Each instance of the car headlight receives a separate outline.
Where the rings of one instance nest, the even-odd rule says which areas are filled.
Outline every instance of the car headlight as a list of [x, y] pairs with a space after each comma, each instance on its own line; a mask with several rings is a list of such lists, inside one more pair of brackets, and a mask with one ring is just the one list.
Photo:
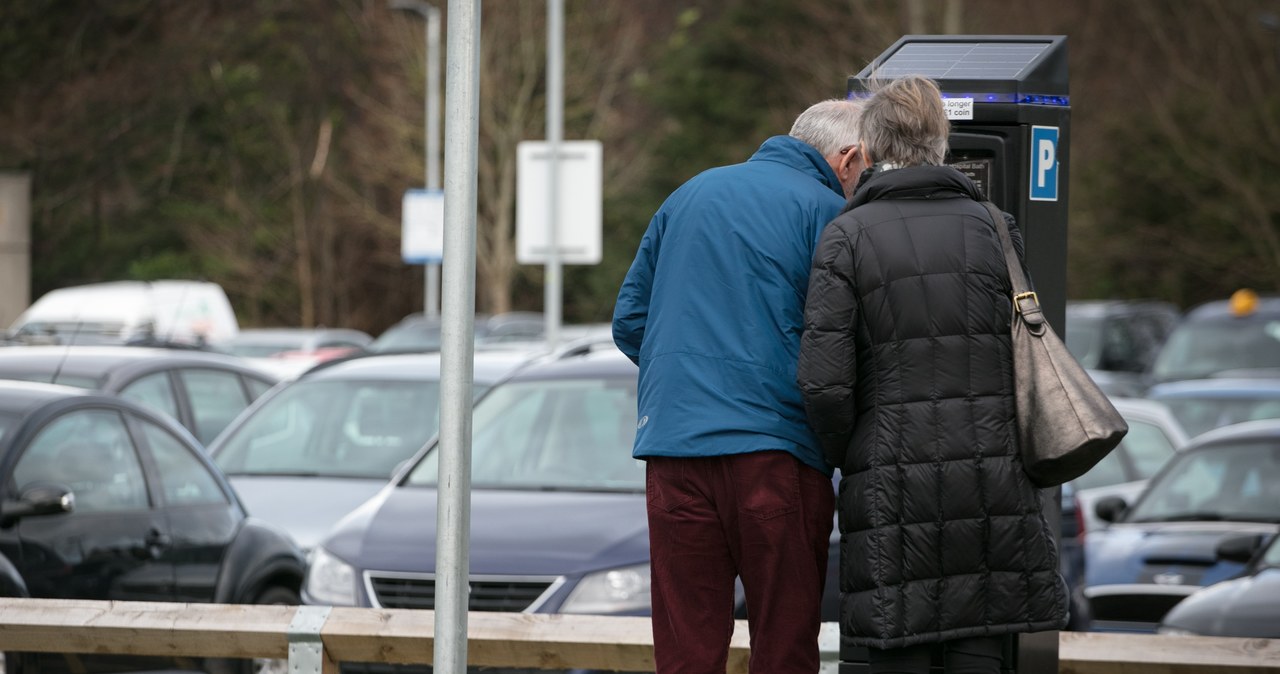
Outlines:
[[342, 606], [354, 606], [356, 602], [356, 573], [354, 568], [321, 548], [317, 547], [313, 551], [306, 578], [305, 591], [312, 602], [323, 605]]
[[648, 563], [597, 572], [584, 576], [571, 592], [560, 609], [561, 613], [606, 614], [651, 610], [650, 583], [650, 567]]
[[1157, 634], [1175, 636], [1198, 636], [1198, 634], [1192, 631], [1182, 628], [1173, 627], [1164, 625], [1160, 625], [1157, 629]]

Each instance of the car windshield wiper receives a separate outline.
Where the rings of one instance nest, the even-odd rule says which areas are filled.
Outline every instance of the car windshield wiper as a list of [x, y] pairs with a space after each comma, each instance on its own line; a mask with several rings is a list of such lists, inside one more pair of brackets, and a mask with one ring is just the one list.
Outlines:
[[299, 470], [297, 471], [224, 471], [226, 475], [240, 477], [295, 477], [310, 478], [327, 476], [317, 471], [307, 471]]
[[1130, 522], [1137, 523], [1170, 522], [1199, 521], [1221, 521], [1225, 519], [1221, 513], [1209, 511], [1191, 511], [1156, 517], [1149, 517], [1130, 520]]

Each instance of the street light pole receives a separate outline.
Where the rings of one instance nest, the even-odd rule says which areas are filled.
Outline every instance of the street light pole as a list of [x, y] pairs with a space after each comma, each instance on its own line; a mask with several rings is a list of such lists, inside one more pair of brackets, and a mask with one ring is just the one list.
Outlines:
[[[441, 189], [440, 162], [440, 104], [439, 100], [441, 16], [437, 7], [423, 0], [390, 0], [391, 9], [416, 12], [426, 20], [426, 50], [424, 127], [425, 177], [427, 190], [436, 191]], [[425, 265], [424, 282], [424, 312], [429, 318], [439, 315], [440, 264], [428, 261]]]
[[560, 251], [559, 220], [562, 209], [559, 204], [560, 192], [560, 157], [563, 127], [563, 0], [547, 0], [547, 83], [546, 106], [546, 135], [549, 152], [547, 239], [548, 244], [544, 288], [545, 336], [549, 346], [555, 348], [558, 344], [561, 325], [562, 291], [562, 263]]

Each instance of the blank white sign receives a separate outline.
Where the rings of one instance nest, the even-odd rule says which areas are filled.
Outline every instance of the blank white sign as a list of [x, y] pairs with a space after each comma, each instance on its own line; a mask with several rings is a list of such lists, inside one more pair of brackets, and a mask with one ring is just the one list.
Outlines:
[[444, 207], [444, 193], [440, 190], [409, 189], [404, 195], [402, 205], [402, 258], [406, 263], [417, 264], [441, 263], [443, 254]]
[[[559, 225], [557, 231], [561, 264], [598, 264], [602, 258], [602, 144], [598, 141], [561, 141], [560, 147], [558, 203]], [[517, 146], [517, 261], [521, 264], [546, 264], [548, 251], [549, 179], [550, 150], [546, 141], [522, 141]]]

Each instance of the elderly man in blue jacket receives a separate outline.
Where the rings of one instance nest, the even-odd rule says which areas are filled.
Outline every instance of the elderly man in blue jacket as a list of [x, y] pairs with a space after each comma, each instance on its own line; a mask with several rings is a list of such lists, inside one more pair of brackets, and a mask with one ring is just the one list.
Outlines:
[[704, 171], [673, 192], [653, 217], [619, 293], [613, 321], [614, 341], [639, 367], [639, 410], [633, 456], [646, 460], [656, 673], [724, 673], [733, 625], [735, 577], [740, 577], [745, 591], [752, 649], [749, 669], [754, 673], [817, 673], [820, 608], [834, 508], [832, 472], [806, 419], [796, 371], [811, 262], [821, 230], [838, 215], [865, 165], [856, 143], [860, 102], [833, 100], [814, 104], [797, 118], [788, 136], [770, 137], [747, 162]]

